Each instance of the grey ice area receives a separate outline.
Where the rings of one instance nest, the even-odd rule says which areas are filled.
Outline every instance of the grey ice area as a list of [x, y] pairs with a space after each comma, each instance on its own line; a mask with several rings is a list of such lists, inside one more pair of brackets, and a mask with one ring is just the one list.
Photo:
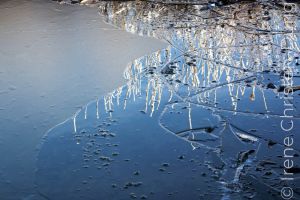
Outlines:
[[127, 63], [136, 58], [165, 47], [164, 43], [156, 39], [145, 37], [140, 37], [121, 30], [104, 22], [97, 9], [83, 6], [58, 4], [49, 0], [0, 0], [0, 158], [0, 200], [12, 200], [25, 198], [34, 198], [35, 188], [34, 183], [36, 147], [47, 130], [64, 120], [75, 112], [79, 108], [97, 96], [102, 95], [125, 83], [122, 75]]

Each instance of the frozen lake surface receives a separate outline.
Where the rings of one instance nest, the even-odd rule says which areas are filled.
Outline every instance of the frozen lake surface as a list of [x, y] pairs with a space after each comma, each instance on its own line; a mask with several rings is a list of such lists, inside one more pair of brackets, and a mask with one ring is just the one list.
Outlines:
[[[300, 198], [299, 165], [299, 135], [300, 121], [299, 102], [300, 98], [299, 59], [299, 12], [294, 12], [288, 20], [282, 7], [271, 2], [234, 4], [220, 7], [213, 5], [206, 6], [196, 5], [171, 5], [142, 2], [111, 2], [107, 1], [93, 4], [104, 17], [106, 22], [118, 28], [137, 35], [154, 37], [169, 44], [167, 47], [133, 60], [122, 73], [126, 81], [123, 86], [106, 89], [112, 90], [104, 95], [99, 95], [68, 118], [47, 131], [37, 149], [35, 181], [35, 193], [26, 199], [53, 199], [57, 200], [72, 199], [108, 199], [112, 200], [133, 199], [225, 199], [282, 199], [281, 194], [282, 188], [289, 187], [293, 189], [295, 199]], [[89, 83], [81, 87], [75, 87], [74, 98], [82, 95], [91, 87]], [[286, 169], [286, 160], [293, 163], [293, 167]], [[97, 52], [93, 52], [90, 59], [97, 57]], [[82, 80], [75, 79], [75, 84], [82, 84]], [[280, 178], [291, 178], [294, 180], [284, 180]], [[284, 131], [283, 127], [290, 130]]]
[[[220, 8], [213, 8], [205, 6], [168, 5], [139, 2], [103, 2], [96, 5], [109, 23], [134, 34], [153, 36], [169, 43], [169, 47], [132, 61], [123, 74], [128, 83], [120, 87], [90, 103], [64, 122], [49, 130], [41, 144], [37, 164], [37, 188], [41, 195], [58, 199], [159, 199], [281, 199], [281, 190], [285, 187], [294, 188], [294, 197], [299, 199], [299, 147], [295, 144], [300, 138], [296, 133], [299, 128], [299, 18], [295, 12], [291, 26], [287, 26], [283, 10], [276, 5], [269, 2], [264, 4], [252, 3], [231, 5]], [[293, 160], [293, 168], [285, 170], [283, 162], [288, 158]], [[294, 181], [283, 181], [284, 172], [292, 174]], [[295, 142], [286, 153], [286, 137]], [[285, 133], [282, 127], [291, 127], [291, 123], [294, 127]], [[293, 121], [281, 120], [290, 115]]]

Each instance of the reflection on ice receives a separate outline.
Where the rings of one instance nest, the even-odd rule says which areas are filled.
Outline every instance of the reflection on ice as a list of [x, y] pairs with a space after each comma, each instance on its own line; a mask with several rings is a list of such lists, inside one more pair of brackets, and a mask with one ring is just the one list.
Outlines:
[[[58, 199], [122, 199], [135, 198], [164, 199], [168, 197], [174, 199], [241, 199], [280, 198], [280, 188], [287, 185], [295, 188], [299, 183], [298, 172], [299, 162], [294, 160], [295, 180], [289, 183], [279, 180], [283, 173], [282, 158], [284, 148], [283, 139], [285, 135], [281, 133], [280, 123], [285, 107], [289, 104], [293, 108], [294, 128], [291, 133], [297, 142], [300, 138], [295, 132], [300, 128], [299, 103], [299, 95], [295, 89], [292, 99], [284, 99], [285, 78], [292, 75], [295, 88], [300, 85], [299, 72], [299, 17], [295, 14], [292, 23], [287, 25], [283, 10], [269, 2], [263, 3], [246, 3], [212, 8], [190, 5], [165, 5], [136, 1], [138, 2], [102, 2], [97, 4], [109, 23], [114, 24], [123, 29], [134, 33], [156, 37], [170, 43], [167, 48], [132, 61], [127, 67], [124, 73], [127, 84], [92, 102], [79, 111], [70, 119], [48, 132], [40, 149], [37, 165], [37, 183], [39, 191], [46, 196]], [[296, 146], [292, 152], [296, 157], [299, 153], [300, 149]], [[283, 71], [283, 65], [288, 65], [292, 71]], [[293, 32], [285, 27], [293, 25]], [[299, 197], [299, 191], [295, 191], [295, 197]]]

